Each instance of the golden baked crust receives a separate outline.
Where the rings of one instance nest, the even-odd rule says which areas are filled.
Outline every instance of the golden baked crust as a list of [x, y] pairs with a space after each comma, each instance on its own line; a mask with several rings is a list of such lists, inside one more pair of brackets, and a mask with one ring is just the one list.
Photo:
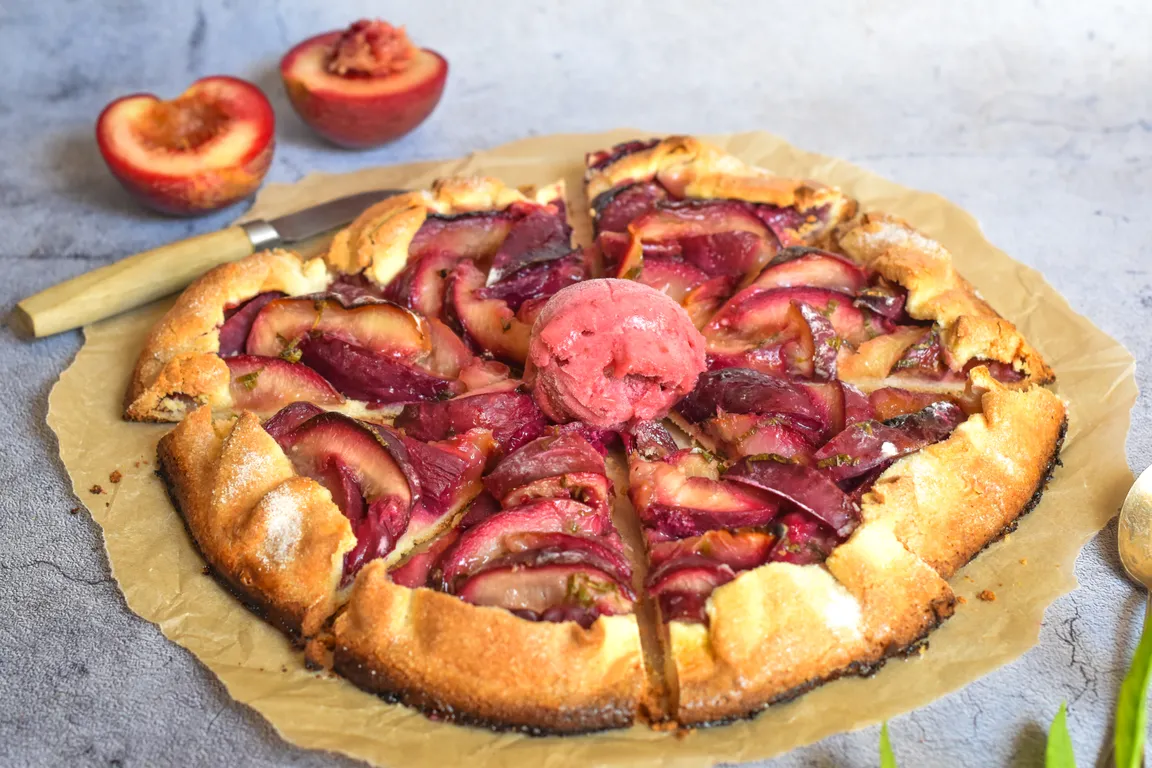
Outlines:
[[945, 440], [899, 460], [879, 478], [862, 502], [863, 520], [890, 520], [896, 538], [946, 579], [1013, 524], [1035, 501], [1055, 463], [1066, 424], [1066, 406], [1057, 395], [1038, 385], [1022, 391], [998, 384], [982, 366], [973, 370], [970, 377], [978, 391], [982, 391], [981, 412], [971, 417]]
[[427, 589], [411, 589], [393, 584], [380, 561], [368, 564], [358, 577], [346, 608], [334, 623], [335, 669], [361, 687], [450, 719], [542, 733], [573, 733], [631, 725], [640, 705], [644, 678], [636, 616], [602, 616], [587, 630], [574, 623], [535, 622], [522, 619], [503, 609], [473, 606], [456, 597]]
[[1021, 384], [1050, 383], [1055, 377], [1037, 351], [1029, 345], [1013, 325], [998, 314], [956, 270], [951, 254], [938, 243], [926, 237], [898, 218], [881, 213], [865, 213], [858, 220], [845, 225], [837, 240], [840, 249], [855, 260], [907, 289], [906, 311], [914, 318], [932, 321], [941, 327], [941, 341], [955, 371], [974, 359], [996, 361], [1010, 365], [1025, 377]]
[[681, 197], [697, 199], [727, 199], [795, 208], [802, 212], [813, 212], [828, 207], [827, 213], [820, 222], [814, 216], [794, 233], [798, 240], [811, 241], [840, 221], [855, 215], [857, 204], [836, 188], [811, 180], [785, 178], [746, 164], [711, 144], [690, 136], [672, 136], [661, 140], [651, 147], [627, 154], [599, 168], [589, 168], [585, 176], [586, 196], [591, 206], [600, 195], [620, 185], [655, 179]]
[[302, 295], [322, 290], [329, 282], [328, 271], [319, 258], [304, 262], [296, 253], [278, 249], [257, 253], [238, 261], [214, 268], [189, 286], [149, 334], [134, 370], [125, 401], [125, 418], [140, 421], [178, 421], [197, 405], [208, 404], [217, 409], [227, 409], [233, 401], [229, 392], [230, 376], [226, 365], [216, 353], [219, 349], [219, 329], [226, 309], [264, 292], [278, 291], [291, 295]]
[[[219, 356], [219, 329], [227, 309], [264, 292], [277, 291], [293, 296], [322, 292], [336, 275], [365, 272], [377, 285], [386, 285], [406, 265], [410, 242], [429, 214], [449, 215], [485, 210], [503, 210], [516, 203], [550, 204], [564, 198], [563, 181], [539, 188], [512, 189], [496, 179], [484, 177], [455, 177], [437, 180], [430, 191], [415, 191], [389, 198], [371, 207], [335, 236], [324, 257], [303, 261], [297, 254], [281, 249], [260, 252], [241, 260], [215, 268], [190, 285], [150, 333], [134, 371], [125, 399], [124, 418], [139, 421], [179, 421], [198, 405], [209, 405], [220, 414], [231, 413], [234, 407], [228, 367]], [[368, 414], [359, 403], [331, 409], [355, 415], [379, 418], [382, 413]]]
[[318, 631], [335, 609], [344, 556], [356, 543], [350, 526], [326, 489], [312, 479], [297, 476], [290, 461], [254, 415], [247, 412], [234, 421], [213, 422], [210, 408], [198, 408], [158, 443], [159, 469], [195, 543], [217, 576], [243, 600], [292, 635], [308, 637]]
[[678, 722], [698, 725], [744, 716], [840, 675], [867, 672], [888, 657], [907, 650], [953, 612], [954, 596], [945, 580], [1034, 505], [1055, 461], [1063, 435], [1066, 408], [1057, 396], [1039, 386], [1019, 391], [998, 384], [982, 366], [971, 373], [974, 384], [982, 390], [983, 413], [972, 416], [947, 439], [896, 461], [877, 481], [862, 503], [862, 523], [847, 542], [834, 550], [823, 565], [798, 566], [774, 562], [746, 572], [714, 591], [707, 607], [709, 624], [670, 623], [670, 651], [678, 676]]

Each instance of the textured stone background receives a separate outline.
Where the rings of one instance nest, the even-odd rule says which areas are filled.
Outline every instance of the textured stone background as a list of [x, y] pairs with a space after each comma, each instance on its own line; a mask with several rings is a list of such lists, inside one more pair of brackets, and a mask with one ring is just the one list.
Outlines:
[[[375, 4], [346, 0], [306, 3], [5, 0], [0, 10], [0, 308], [67, 277], [148, 247], [225, 224], [238, 210], [195, 221], [161, 219], [135, 207], [106, 172], [92, 139], [93, 121], [105, 102], [128, 91], [153, 91], [170, 98], [198, 76], [223, 72], [254, 79], [273, 97], [280, 123], [272, 181], [292, 181], [307, 172], [457, 155], [534, 134], [636, 125], [671, 132], [772, 131], [807, 149], [847, 158], [906, 185], [940, 192], [973, 212], [996, 245], [1043, 272], [1076, 308], [1126, 344], [1146, 367], [1152, 355], [1152, 224], [1152, 5], [1146, 2], [872, 2], [826, 3], [552, 2]], [[78, 332], [28, 345], [4, 328], [0, 340], [0, 765], [351, 765], [346, 759], [289, 746], [257, 715], [234, 702], [195, 659], [128, 611], [109, 575], [99, 530], [75, 505], [45, 419], [47, 391], [82, 343]], [[1069, 701], [1071, 733], [1082, 765], [1095, 764], [1102, 750], [1114, 697], [1141, 617], [1138, 593], [1123, 580], [1114, 549], [1114, 524], [1086, 548], [1076, 567], [1082, 588], [1051, 606], [1037, 647], [1015, 663], [890, 725], [902, 765], [1041, 765], [1045, 730], [1061, 700]], [[453, 67], [441, 108], [421, 130], [392, 146], [357, 155], [320, 144], [289, 111], [275, 72], [279, 56], [296, 40], [376, 12], [406, 24], [416, 41], [446, 53]], [[874, 766], [877, 728], [832, 738], [771, 763], [777, 765]], [[1137, 471], [1152, 461], [1148, 398], [1140, 398], [1127, 453]]]

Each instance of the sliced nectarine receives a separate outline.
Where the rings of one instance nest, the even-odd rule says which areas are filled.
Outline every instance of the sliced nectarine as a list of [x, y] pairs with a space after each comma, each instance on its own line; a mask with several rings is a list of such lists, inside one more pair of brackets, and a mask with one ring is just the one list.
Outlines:
[[304, 337], [311, 332], [334, 336], [382, 355], [408, 361], [426, 356], [431, 350], [430, 335], [426, 321], [406, 309], [389, 302], [374, 302], [345, 308], [337, 300], [305, 298], [285, 298], [275, 300], [264, 306], [254, 320], [247, 342], [247, 354], [284, 357], [291, 360]]
[[319, 405], [334, 405], [342, 403], [344, 399], [327, 380], [306, 366], [276, 358], [238, 355], [224, 359], [231, 374], [230, 390], [236, 409], [241, 410], [250, 410], [259, 414], [271, 414], [294, 402], [307, 402]]
[[632, 601], [626, 596], [624, 586], [604, 572], [587, 565], [558, 563], [526, 568], [517, 564], [496, 566], [470, 578], [458, 591], [462, 599], [476, 605], [502, 607], [526, 618], [548, 621], [573, 621], [589, 627], [597, 615], [614, 615], [631, 613]]
[[447, 302], [453, 315], [469, 338], [479, 347], [498, 359], [522, 366], [527, 356], [531, 326], [519, 319], [504, 300], [495, 298], [485, 299], [480, 297], [484, 288], [485, 276], [470, 260], [464, 260], [457, 265], [450, 279]]

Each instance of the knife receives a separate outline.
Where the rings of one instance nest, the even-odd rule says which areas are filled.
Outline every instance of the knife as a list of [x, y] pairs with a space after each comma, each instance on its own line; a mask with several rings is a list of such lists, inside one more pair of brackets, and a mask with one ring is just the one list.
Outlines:
[[182, 289], [211, 268], [239, 259], [261, 250], [299, 242], [347, 224], [374, 203], [407, 191], [390, 189], [365, 192], [333, 200], [271, 220], [254, 220], [219, 231], [201, 235], [137, 254], [56, 285], [19, 302], [13, 312], [13, 322], [27, 334], [38, 338], [77, 328], [134, 308]]

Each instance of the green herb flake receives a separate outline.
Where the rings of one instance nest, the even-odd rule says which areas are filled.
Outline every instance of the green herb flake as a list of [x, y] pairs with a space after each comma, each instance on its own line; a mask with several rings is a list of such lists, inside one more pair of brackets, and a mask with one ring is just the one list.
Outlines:
[[704, 457], [709, 463], [717, 463], [719, 458], [712, 452], [700, 445], [697, 445], [693, 450]]
[[583, 607], [593, 607], [599, 597], [616, 592], [615, 584], [589, 578], [586, 574], [576, 573], [569, 578], [566, 593], [567, 600], [575, 602]]
[[775, 453], [763, 453], [748, 457], [748, 461], [751, 463], [765, 461], [771, 461], [783, 464], [789, 464], [796, 463], [792, 457], [788, 457]]
[[298, 363], [302, 356], [302, 352], [298, 347], [297, 342], [293, 342], [281, 352], [280, 357], [284, 360], [291, 363]]
[[263, 369], [259, 369], [238, 377], [238, 381], [246, 390], [251, 391], [255, 389], [259, 376]]
[[1048, 734], [1045, 758], [1045, 768], [1076, 768], [1071, 738], [1067, 729], [1066, 708], [1066, 703], [1062, 702]]
[[279, 355], [280, 358], [292, 363], [297, 363], [300, 361], [302, 354], [298, 347], [301, 337], [291, 340], [277, 333], [276, 337], [277, 341], [284, 346]]
[[1114, 739], [1114, 755], [1117, 768], [1141, 768], [1147, 723], [1147, 694], [1152, 671], [1152, 610], [1148, 610], [1145, 616], [1142, 634], [1129, 669], [1122, 684], [1117, 703]]
[[860, 459], [847, 454], [838, 454], [831, 457], [819, 460], [817, 463], [818, 468], [824, 468], [846, 466], [853, 466], [860, 463]]

